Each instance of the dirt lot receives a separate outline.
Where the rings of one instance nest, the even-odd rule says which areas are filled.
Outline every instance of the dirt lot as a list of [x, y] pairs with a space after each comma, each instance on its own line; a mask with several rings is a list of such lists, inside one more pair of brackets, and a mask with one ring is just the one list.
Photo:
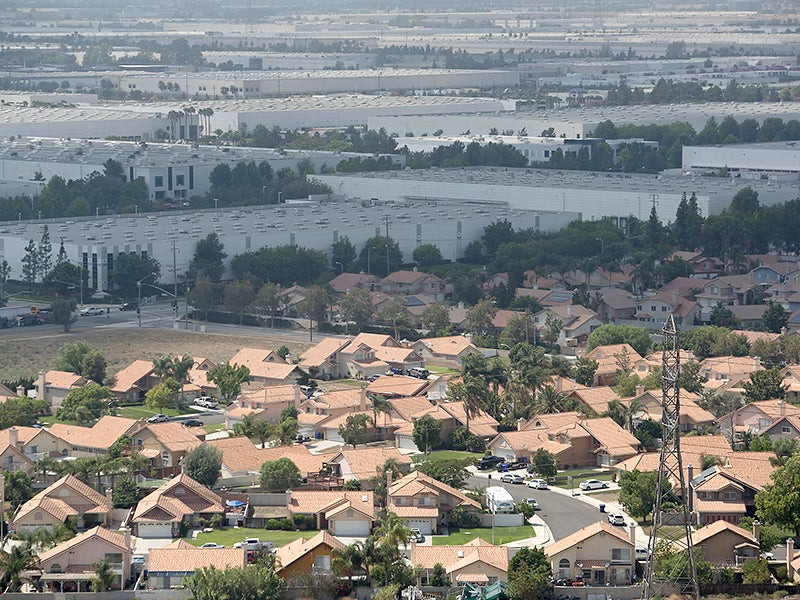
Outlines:
[[308, 344], [286, 342], [284, 338], [276, 342], [262, 335], [234, 335], [174, 330], [132, 329], [107, 329], [78, 334], [58, 334], [36, 337], [3, 337], [0, 349], [0, 380], [14, 379], [20, 376], [34, 376], [38, 371], [51, 369], [60, 347], [65, 343], [83, 340], [98, 348], [108, 361], [108, 373], [113, 374], [136, 359], [149, 360], [166, 355], [185, 355], [207, 358], [215, 362], [226, 362], [242, 347], [250, 347], [276, 349], [285, 343], [295, 357], [307, 348]]

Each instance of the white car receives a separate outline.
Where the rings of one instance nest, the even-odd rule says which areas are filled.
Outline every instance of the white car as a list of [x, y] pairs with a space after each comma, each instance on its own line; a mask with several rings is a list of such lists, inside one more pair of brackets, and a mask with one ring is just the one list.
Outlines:
[[500, 481], [504, 483], [519, 484], [524, 483], [524, 479], [521, 475], [509, 473], [505, 473], [500, 477]]
[[590, 479], [583, 481], [579, 484], [579, 488], [584, 491], [592, 490], [605, 489], [609, 487], [607, 483], [596, 479]]
[[193, 404], [206, 408], [214, 409], [218, 407], [219, 403], [211, 397], [207, 396], [202, 396], [194, 399]]
[[546, 481], [541, 479], [533, 479], [527, 482], [527, 487], [534, 489], [541, 490], [548, 490], [549, 487]]
[[608, 515], [608, 522], [615, 526], [625, 526], [625, 520], [624, 515], [617, 513], [613, 513]]
[[201, 545], [200, 548], [224, 548], [225, 546], [215, 542], [208, 542]]
[[422, 533], [420, 529], [416, 528], [411, 528], [412, 536], [417, 543], [420, 543], [425, 541], [425, 537]]
[[86, 307], [80, 310], [80, 315], [83, 316], [101, 315], [106, 313], [105, 309], [98, 307]]

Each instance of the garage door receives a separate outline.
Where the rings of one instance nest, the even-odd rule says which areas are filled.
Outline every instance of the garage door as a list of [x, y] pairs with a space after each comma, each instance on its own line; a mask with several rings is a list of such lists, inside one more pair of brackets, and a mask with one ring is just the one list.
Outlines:
[[419, 529], [422, 534], [431, 534], [432, 532], [431, 521], [426, 519], [409, 519], [408, 524], [409, 528], [415, 528]]
[[369, 521], [363, 520], [346, 520], [338, 521], [335, 522], [335, 531], [334, 535], [339, 536], [364, 537], [369, 536]]
[[397, 437], [398, 441], [398, 445], [400, 449], [404, 449], [416, 451], [419, 451], [413, 440], [413, 436], [400, 435]]
[[497, 448], [494, 452], [495, 455], [506, 460], [514, 461], [515, 457], [514, 450], [507, 449]]
[[145, 538], [172, 538], [172, 527], [170, 523], [140, 523], [138, 526], [138, 537]]
[[325, 428], [325, 439], [329, 441], [338, 442], [343, 443], [344, 441], [337, 429], [329, 428]]

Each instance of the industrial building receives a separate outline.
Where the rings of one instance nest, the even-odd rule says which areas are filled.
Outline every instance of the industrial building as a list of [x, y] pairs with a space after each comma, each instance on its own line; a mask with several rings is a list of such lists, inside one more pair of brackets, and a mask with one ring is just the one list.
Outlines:
[[727, 171], [729, 176], [750, 179], [768, 178], [774, 181], [797, 182], [800, 177], [800, 142], [788, 141], [780, 142], [703, 146], [684, 146], [682, 154], [682, 167], [685, 172], [716, 172]]
[[769, 205], [797, 198], [799, 186], [772, 182], [698, 177], [673, 177], [615, 173], [501, 168], [497, 167], [392, 171], [361, 174], [322, 174], [312, 176], [317, 180], [330, 186], [335, 194], [392, 201], [427, 200], [443, 202], [499, 202], [512, 208], [536, 211], [564, 211], [580, 213], [584, 221], [611, 217], [622, 227], [631, 215], [643, 221], [648, 218], [653, 204], [662, 223], [673, 221], [682, 195], [695, 193], [702, 216], [720, 213], [740, 189], [749, 186], [757, 191], [762, 205]]
[[[138, 141], [154, 141], [158, 132], [177, 139], [188, 138], [190, 133], [206, 135], [197, 112], [177, 122], [169, 117], [170, 111], [180, 111], [190, 106], [198, 110], [205, 108], [214, 111], [209, 118], [211, 132], [237, 131], [245, 124], [251, 129], [257, 125], [285, 129], [366, 126], [368, 117], [377, 116], [462, 113], [467, 114], [481, 113], [492, 114], [507, 110], [507, 105], [496, 99], [441, 96], [375, 96], [355, 94], [332, 96], [299, 96], [288, 98], [234, 100], [98, 104], [96, 99], [91, 103], [75, 104], [77, 98], [86, 101], [86, 94], [47, 95], [53, 106], [31, 106], [33, 97], [41, 103], [40, 95], [20, 94], [15, 96], [6, 94], [0, 107], [0, 137], [27, 136], [102, 139], [108, 137]], [[180, 123], [189, 123], [189, 129], [181, 135]]]
[[[284, 168], [296, 169], [299, 161], [310, 161], [317, 171], [335, 166], [347, 157], [374, 156], [354, 153], [180, 144], [164, 144], [91, 140], [71, 140], [48, 138], [18, 138], [0, 145], [0, 189], [6, 196], [38, 192], [51, 177], [59, 176], [67, 180], [81, 179], [95, 172], [103, 172], [103, 163], [110, 159], [121, 163], [126, 180], [143, 179], [154, 202], [189, 198], [207, 193], [210, 189], [209, 175], [216, 166], [223, 163], [233, 166], [242, 161], [267, 162], [276, 172]], [[395, 162], [405, 164], [403, 155], [391, 155]]]
[[435, 244], [446, 259], [454, 260], [460, 257], [470, 241], [481, 239], [485, 225], [505, 218], [520, 228], [537, 228], [543, 231], [554, 231], [567, 226], [579, 214], [515, 209], [499, 203], [439, 203], [435, 201], [396, 202], [359, 201], [325, 197], [320, 200], [259, 207], [196, 211], [173, 211], [161, 213], [118, 215], [105, 218], [83, 218], [0, 223], [0, 261], [7, 260], [12, 269], [10, 278], [20, 279], [25, 247], [30, 239], [39, 240], [46, 223], [55, 249], [62, 241], [70, 261], [83, 265], [88, 274], [90, 289], [106, 290], [115, 257], [123, 252], [156, 258], [162, 266], [161, 284], [171, 286], [174, 280], [173, 259], [179, 276], [186, 272], [198, 241], [209, 233], [216, 232], [224, 244], [229, 262], [235, 255], [269, 246], [291, 244], [330, 252], [332, 244], [345, 235], [360, 250], [369, 238], [385, 234], [385, 218], [389, 220], [389, 235], [398, 242], [405, 259], [410, 261], [414, 249], [421, 244]]
[[663, 125], [679, 122], [687, 122], [698, 131], [702, 130], [708, 120], [713, 117], [719, 121], [728, 115], [740, 122], [745, 119], [753, 119], [760, 123], [769, 118], [779, 118], [785, 120], [800, 119], [800, 103], [699, 103], [691, 104], [647, 105], [587, 107], [578, 109], [556, 108], [526, 112], [508, 112], [500, 114], [469, 115], [465, 114], [439, 115], [427, 115], [369, 116], [368, 127], [376, 130], [382, 127], [390, 134], [405, 135], [409, 131], [418, 136], [424, 134], [430, 135], [441, 129], [442, 135], [487, 134], [494, 129], [500, 131], [512, 130], [516, 133], [525, 130], [530, 136], [538, 136], [543, 131], [553, 127], [554, 136], [581, 139], [592, 137], [597, 125], [604, 121], [609, 120], [616, 124]]

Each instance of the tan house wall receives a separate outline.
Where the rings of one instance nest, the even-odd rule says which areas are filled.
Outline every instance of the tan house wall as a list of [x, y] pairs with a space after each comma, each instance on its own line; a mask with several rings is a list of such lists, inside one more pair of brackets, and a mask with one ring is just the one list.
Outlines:
[[131, 575], [131, 553], [130, 549], [124, 551], [120, 548], [112, 545], [99, 538], [93, 537], [49, 559], [41, 562], [42, 572], [49, 573], [54, 564], [60, 565], [61, 572], [87, 572], [92, 573], [96, 570], [92, 563], [98, 563], [104, 559], [107, 554], [123, 554], [121, 563], [112, 563], [111, 567], [117, 575], [117, 580], [113, 589], [120, 589], [120, 570], [123, 581], [127, 581]]
[[[143, 429], [134, 436], [134, 443], [137, 451], [140, 452], [145, 449], [155, 450], [159, 453], [153, 460], [153, 467], [158, 468], [168, 466], [174, 466], [178, 465], [180, 460], [185, 456], [186, 452], [182, 450], [173, 452], [166, 448], [155, 436], [149, 429]], [[165, 464], [163, 460], [163, 452], [167, 451], [169, 458], [169, 464]], [[141, 444], [137, 444], [137, 440], [141, 440]]]
[[331, 547], [326, 544], [321, 544], [296, 560], [290, 565], [284, 568], [279, 569], [277, 573], [280, 577], [289, 578], [293, 575], [303, 573], [312, 573], [312, 569], [315, 565], [317, 556], [330, 556], [332, 551]]
[[[710, 562], [717, 564], [725, 564], [736, 565], [736, 556], [734, 553], [734, 547], [739, 544], [747, 542], [755, 543], [751, 540], [745, 540], [739, 535], [731, 531], [724, 530], [719, 533], [697, 545], [697, 548], [701, 550], [704, 558]], [[746, 554], [747, 557], [753, 557], [757, 554], [757, 549], [743, 548], [739, 551]], [[740, 556], [740, 563], [747, 558]]]
[[456, 571], [451, 572], [449, 576], [451, 583], [455, 586], [459, 575], [484, 575], [489, 577], [490, 582], [497, 580], [507, 582], [507, 572], [488, 564], [478, 561]]
[[[622, 581], [626, 568], [631, 577], [634, 573], [635, 559], [633, 545], [601, 532], [590, 537], [557, 554], [550, 556], [550, 564], [556, 579], [562, 578], [559, 568], [560, 561], [565, 558], [570, 561], [570, 573], [569, 578], [573, 579], [585, 570], [597, 570], [597, 565], [590, 567], [589, 561], [603, 561], [603, 565], [608, 562], [609, 567], [604, 567], [606, 583], [627, 584], [631, 581]], [[629, 549], [629, 561], [618, 561], [612, 562], [612, 549]], [[579, 568], [578, 564], [585, 564]]]

